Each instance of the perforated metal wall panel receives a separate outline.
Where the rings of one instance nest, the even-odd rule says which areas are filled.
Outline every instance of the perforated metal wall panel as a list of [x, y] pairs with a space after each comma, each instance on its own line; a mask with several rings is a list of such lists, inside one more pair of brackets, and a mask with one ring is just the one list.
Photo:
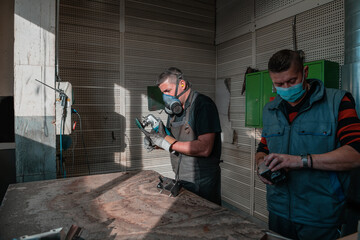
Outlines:
[[289, 18], [273, 24], [265, 27], [256, 31], [256, 67], [261, 70], [266, 70], [268, 61], [272, 54], [274, 54], [277, 50], [284, 49], [292, 49], [293, 46], [292, 41], [292, 20], [293, 19]]
[[273, 12], [280, 9], [285, 8], [292, 5], [292, 4], [303, 1], [304, 0], [280, 0], [276, 1], [262, 0], [256, 0], [255, 3], [255, 17], [260, 17]]
[[216, 24], [216, 33], [218, 37], [225, 34], [231, 34], [230, 32], [242, 26], [249, 24], [252, 20], [254, 8], [254, 4], [253, 1], [245, 0], [247, 1], [231, 0], [226, 1], [217, 1], [217, 11], [216, 15], [217, 19]]
[[[233, 126], [240, 136], [237, 145], [224, 145], [223, 150], [224, 163], [222, 167], [223, 173], [222, 179], [224, 200], [262, 220], [267, 221], [266, 198], [266, 189], [264, 184], [256, 177], [254, 155], [258, 144], [261, 138], [261, 129], [244, 128], [245, 108], [245, 97], [240, 94], [246, 67], [251, 66], [263, 70], [267, 70], [267, 63], [272, 54], [279, 50], [286, 48], [293, 49], [292, 30], [293, 16], [237, 37], [217, 45], [217, 79], [231, 78], [231, 87], [230, 118]], [[338, 62], [341, 66], [344, 61], [344, 0], [336, 0], [301, 13], [297, 15], [297, 40], [298, 49], [305, 51], [307, 61], [325, 59]], [[299, 2], [295, 0], [281, 1], [271, 1], [255, 0], [254, 18], [275, 12], [279, 9], [284, 9]], [[228, 24], [230, 29], [231, 24], [219, 17], [218, 21], [225, 21], [216, 25]], [[229, 15], [227, 19], [235, 19], [239, 16]], [[242, 5], [239, 0], [238, 6]], [[239, 184], [237, 188], [232, 187]]]
[[297, 16], [298, 48], [304, 50], [306, 54], [306, 61], [312, 61], [322, 59], [338, 62], [342, 66], [344, 62], [344, 0], [337, 0], [328, 4], [321, 6], [310, 11], [307, 11]]
[[[215, 93], [216, 53], [214, 44], [215, 30], [215, 0], [205, 1], [158, 0], [154, 1], [136, 0], [100, 0], [96, 1], [84, 0], [78, 1], [62, 0], [60, 7], [60, 30], [59, 42], [60, 76], [62, 80], [72, 82], [75, 102], [73, 106], [82, 115], [82, 132], [78, 123], [75, 131], [71, 136], [73, 144], [70, 148], [64, 151], [67, 172], [67, 176], [73, 176], [125, 170], [152, 169], [172, 177], [169, 154], [160, 150], [147, 153], [143, 146], [143, 136], [134, 123], [134, 119], [148, 114], [147, 103], [147, 86], [154, 85], [159, 74], [169, 67], [176, 66], [182, 70], [186, 79], [192, 82], [194, 88], [214, 99]], [[166, 121], [167, 114], [152, 113]], [[86, 148], [83, 147], [82, 137], [84, 137]], [[73, 114], [73, 119], [77, 121], [77, 116]]]

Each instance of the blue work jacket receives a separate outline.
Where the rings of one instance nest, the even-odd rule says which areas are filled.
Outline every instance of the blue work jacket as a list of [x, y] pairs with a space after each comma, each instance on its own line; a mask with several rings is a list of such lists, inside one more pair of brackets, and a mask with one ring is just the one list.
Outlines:
[[[273, 101], [266, 104], [263, 110], [263, 127], [262, 136], [266, 138], [268, 148], [270, 153], [275, 153], [295, 155], [308, 154], [320, 154], [332, 151], [341, 146], [336, 135], [338, 122], [338, 114], [340, 103], [346, 92], [342, 90], [325, 88], [322, 82], [317, 79], [307, 80], [311, 85], [315, 83], [316, 89], [310, 97], [309, 105], [300, 110], [290, 125], [287, 118], [279, 107], [282, 100], [278, 95]], [[322, 227], [337, 226], [341, 221], [341, 214], [345, 200], [344, 194], [347, 190], [349, 183], [349, 176], [348, 172], [339, 172], [310, 169], [289, 170], [288, 178], [285, 182], [274, 185], [267, 185], [267, 202], [268, 210], [273, 213], [296, 223]]]

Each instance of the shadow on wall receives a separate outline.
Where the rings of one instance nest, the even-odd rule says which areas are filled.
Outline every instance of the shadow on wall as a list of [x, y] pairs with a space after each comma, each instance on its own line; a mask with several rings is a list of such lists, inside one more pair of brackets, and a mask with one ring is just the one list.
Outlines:
[[[79, 117], [72, 113], [72, 120], [77, 122], [75, 131], [70, 135], [63, 136], [63, 168], [66, 172], [66, 176], [77, 176], [88, 175], [121, 171], [124, 167], [121, 162], [121, 153], [124, 152], [127, 145], [125, 142], [125, 118], [121, 115], [115, 112], [86, 112], [86, 109], [85, 112], [81, 112], [82, 121], [82, 132], [80, 129]], [[117, 130], [104, 131], [101, 133], [89, 130], [99, 128], [98, 122], [104, 122], [103, 126], [110, 126], [111, 124], [114, 129], [121, 129], [121, 132]], [[60, 153], [59, 148], [59, 136], [57, 136], [57, 167], [59, 172]], [[97, 118], [99, 120], [94, 123], [91, 119]], [[100, 148], [103, 146], [112, 146], [102, 149]], [[58, 174], [59, 177], [63, 177], [63, 174]]]

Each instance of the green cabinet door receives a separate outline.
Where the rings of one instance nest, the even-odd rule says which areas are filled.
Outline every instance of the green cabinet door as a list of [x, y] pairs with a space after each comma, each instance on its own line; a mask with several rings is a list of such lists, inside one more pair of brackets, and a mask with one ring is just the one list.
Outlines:
[[273, 84], [268, 71], [267, 71], [263, 73], [263, 95], [262, 108], [272, 99], [277, 96], [275, 89], [273, 89]]
[[322, 62], [318, 61], [316, 62], [312, 62], [306, 63], [303, 65], [308, 66], [308, 74], [307, 78], [310, 79], [318, 79], [322, 81], [323, 81], [323, 66]]
[[317, 79], [321, 80], [324, 84], [325, 87], [339, 89], [339, 65], [338, 63], [324, 60], [319, 60], [321, 61], [317, 61], [304, 63], [304, 65], [309, 67], [308, 72], [308, 79]]
[[260, 110], [261, 105], [260, 105], [262, 93], [262, 82], [261, 84], [262, 79], [261, 74], [254, 73], [252, 74], [247, 74], [246, 77], [246, 107], [245, 111], [246, 111], [245, 125], [248, 126], [260, 126], [261, 118], [260, 119], [261, 108]]

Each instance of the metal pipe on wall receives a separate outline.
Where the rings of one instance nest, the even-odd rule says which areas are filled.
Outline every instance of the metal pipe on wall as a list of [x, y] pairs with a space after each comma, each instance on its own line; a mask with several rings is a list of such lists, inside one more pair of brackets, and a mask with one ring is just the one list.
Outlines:
[[[360, 0], [345, 0], [345, 62], [342, 68], [342, 89], [349, 91], [352, 93], [356, 103], [357, 114], [360, 115]], [[347, 206], [345, 215], [347, 216], [346, 223], [343, 227], [342, 232], [342, 237], [356, 232], [359, 219], [360, 219], [360, 212], [353, 206], [359, 206], [360, 202], [360, 167], [351, 171], [351, 183], [347, 197]]]
[[352, 93], [355, 99], [356, 103], [356, 109], [359, 116], [360, 112], [360, 0], [345, 0], [345, 60], [344, 65], [342, 68], [342, 89], [346, 90]]
[[61, 81], [59, 74], [59, 14], [60, 4], [60, 0], [56, 0], [56, 17], [55, 22], [56, 20], [55, 32], [56, 30], [55, 39], [55, 81]]

